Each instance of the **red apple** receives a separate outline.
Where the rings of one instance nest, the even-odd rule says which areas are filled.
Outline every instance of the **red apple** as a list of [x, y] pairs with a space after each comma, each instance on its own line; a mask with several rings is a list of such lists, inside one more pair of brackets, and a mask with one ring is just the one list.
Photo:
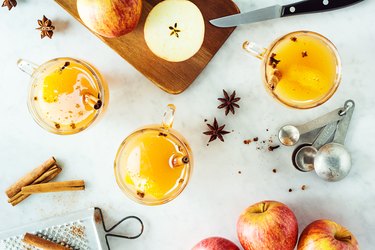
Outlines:
[[87, 27], [104, 37], [109, 37], [109, 38], [122, 36], [134, 30], [137, 25], [141, 15], [142, 5], [142, 0], [77, 0], [77, 9], [80, 17]]
[[211, 238], [207, 238], [201, 241], [192, 248], [192, 250], [240, 250], [237, 245], [236, 245], [232, 242], [231, 241], [224, 238], [218, 237], [209, 237]]
[[262, 201], [247, 208], [240, 216], [237, 223], [237, 233], [242, 247], [246, 250], [259, 250], [263, 249], [272, 250], [293, 250], [296, 244], [298, 236], [298, 225], [297, 220], [293, 212], [284, 204], [276, 201]]
[[337, 223], [330, 220], [316, 220], [307, 226], [303, 231], [301, 235], [299, 240], [297, 250], [308, 250], [312, 249], [317, 250], [324, 250], [328, 249], [333, 250], [359, 250], [358, 242], [352, 233], [344, 227]]

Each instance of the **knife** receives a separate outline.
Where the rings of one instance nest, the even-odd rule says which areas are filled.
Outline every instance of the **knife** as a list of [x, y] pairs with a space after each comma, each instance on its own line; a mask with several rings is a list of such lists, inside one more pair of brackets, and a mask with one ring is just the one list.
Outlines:
[[223, 17], [211, 20], [210, 19], [210, 23], [218, 27], [230, 27], [237, 26], [241, 24], [252, 23], [272, 19], [302, 14], [330, 11], [336, 9], [346, 7], [360, 2], [364, 0], [306, 0], [283, 6], [281, 5], [276, 5], [244, 13], [237, 14]]

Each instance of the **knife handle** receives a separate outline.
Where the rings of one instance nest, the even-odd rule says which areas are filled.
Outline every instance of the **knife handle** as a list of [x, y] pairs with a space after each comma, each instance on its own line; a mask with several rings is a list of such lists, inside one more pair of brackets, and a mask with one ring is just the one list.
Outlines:
[[281, 17], [310, 13], [319, 12], [329, 11], [332, 10], [345, 7], [362, 1], [364, 0], [306, 0], [299, 2], [295, 3], [283, 6], [282, 5]]

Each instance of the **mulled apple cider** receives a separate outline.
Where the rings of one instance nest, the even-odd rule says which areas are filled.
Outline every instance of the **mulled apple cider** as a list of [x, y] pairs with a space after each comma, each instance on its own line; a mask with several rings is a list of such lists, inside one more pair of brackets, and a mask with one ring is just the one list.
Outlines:
[[29, 69], [35, 68], [31, 73], [32, 81], [29, 93], [29, 99], [28, 104], [30, 110], [38, 124], [44, 128], [54, 133], [61, 134], [73, 134], [81, 131], [88, 127], [102, 112], [108, 101], [108, 91], [107, 86], [97, 70], [87, 63], [70, 58], [60, 58], [49, 61], [38, 68], [28, 62], [21, 60], [19, 63], [20, 68], [26, 72]]
[[263, 81], [268, 91], [278, 100], [282, 103], [293, 108], [304, 109], [315, 107], [327, 101], [335, 92], [341, 80], [341, 62], [335, 47], [328, 39], [314, 32], [302, 31], [298, 31], [286, 35], [277, 40], [267, 49], [252, 48], [250, 43], [245, 42], [244, 48], [250, 52], [263, 60], [262, 68], [263, 74]]
[[[165, 120], [162, 125], [153, 125], [142, 128], [134, 132], [125, 139], [121, 145], [118, 151], [115, 162], [115, 171], [116, 179], [121, 189], [132, 199], [140, 203], [148, 205], [156, 205], [165, 203], [173, 199], [182, 192], [189, 180], [192, 168], [192, 153], [185, 139], [176, 131], [171, 128], [172, 123]], [[174, 112], [173, 106], [170, 106], [171, 111], [166, 112]]]

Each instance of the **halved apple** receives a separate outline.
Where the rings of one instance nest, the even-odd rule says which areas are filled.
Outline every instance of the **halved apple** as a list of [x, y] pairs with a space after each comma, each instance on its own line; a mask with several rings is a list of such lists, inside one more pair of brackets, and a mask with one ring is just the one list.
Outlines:
[[156, 5], [149, 14], [146, 20], [144, 28], [144, 35], [146, 43], [152, 52], [159, 57], [172, 62], [180, 62], [188, 59], [197, 53], [203, 44], [205, 29], [204, 19], [198, 7], [193, 3], [187, 0], [165, 0]]

